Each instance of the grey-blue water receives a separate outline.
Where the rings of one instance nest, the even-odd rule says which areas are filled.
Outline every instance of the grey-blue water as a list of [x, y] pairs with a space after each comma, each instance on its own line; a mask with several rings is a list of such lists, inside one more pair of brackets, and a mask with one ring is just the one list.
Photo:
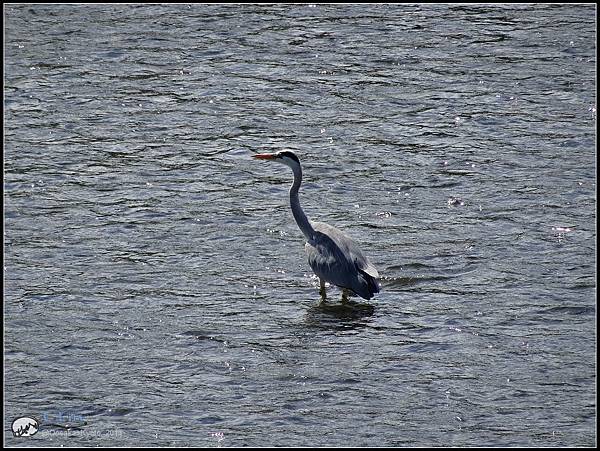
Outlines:
[[[275, 5], [10, 5], [5, 5], [4, 308], [4, 433], [6, 446], [594, 446], [596, 442], [596, 156], [596, 25], [594, 5]], [[287, 191], [293, 176], [287, 167], [251, 159], [252, 154], [292, 148], [302, 159], [305, 177], [300, 199], [310, 218], [334, 224], [354, 237], [381, 272], [382, 292], [369, 302], [354, 298], [350, 308], [339, 304], [340, 290], [329, 286], [329, 303], [319, 304], [318, 284], [305, 259], [303, 237], [292, 219]], [[23, 416], [35, 416], [40, 428], [32, 437], [12, 437], [11, 420]]]

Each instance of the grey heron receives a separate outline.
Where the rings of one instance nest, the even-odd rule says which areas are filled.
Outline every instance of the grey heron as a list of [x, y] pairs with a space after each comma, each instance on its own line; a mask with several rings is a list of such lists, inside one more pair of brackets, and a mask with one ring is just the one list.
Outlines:
[[378, 271], [360, 249], [357, 243], [342, 231], [328, 224], [309, 220], [301, 207], [298, 194], [302, 180], [302, 169], [299, 159], [293, 152], [286, 150], [271, 154], [255, 154], [254, 158], [282, 163], [291, 168], [294, 176], [294, 180], [289, 192], [291, 209], [296, 222], [306, 239], [305, 248], [310, 266], [319, 279], [322, 300], [326, 299], [325, 281], [342, 288], [342, 302], [348, 301], [349, 293], [353, 292], [365, 299], [370, 299], [379, 292]]

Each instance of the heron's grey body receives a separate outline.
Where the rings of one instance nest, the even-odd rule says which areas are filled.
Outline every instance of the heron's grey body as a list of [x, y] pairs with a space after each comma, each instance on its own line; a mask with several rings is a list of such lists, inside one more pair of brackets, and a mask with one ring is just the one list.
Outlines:
[[300, 205], [298, 193], [302, 180], [302, 171], [300, 163], [296, 155], [289, 151], [283, 151], [276, 154], [267, 154], [255, 155], [258, 158], [275, 160], [287, 165], [292, 169], [294, 176], [294, 182], [290, 189], [290, 205], [295, 219], [307, 242], [305, 247], [309, 264], [315, 274], [319, 277], [321, 285], [321, 294], [325, 299], [325, 281], [342, 288], [351, 291], [366, 299], [372, 298], [375, 293], [379, 292], [378, 273], [376, 269], [362, 252], [355, 241], [337, 228], [321, 222], [313, 222], [309, 220]]
[[349, 289], [363, 298], [368, 299], [372, 298], [379, 290], [377, 279], [379, 275], [376, 269], [362, 252], [355, 241], [338, 229], [325, 223], [317, 222], [312, 222], [313, 229], [315, 230], [314, 239], [307, 242], [305, 246], [309, 264], [314, 272], [319, 278], [337, 286]]

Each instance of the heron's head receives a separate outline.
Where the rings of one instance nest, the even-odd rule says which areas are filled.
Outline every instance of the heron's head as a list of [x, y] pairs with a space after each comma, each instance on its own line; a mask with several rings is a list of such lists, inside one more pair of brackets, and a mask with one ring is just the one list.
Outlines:
[[293, 152], [288, 150], [284, 150], [273, 154], [257, 154], [253, 156], [255, 158], [265, 160], [275, 161], [284, 164], [288, 166], [294, 170], [300, 168], [300, 162], [297, 156]]

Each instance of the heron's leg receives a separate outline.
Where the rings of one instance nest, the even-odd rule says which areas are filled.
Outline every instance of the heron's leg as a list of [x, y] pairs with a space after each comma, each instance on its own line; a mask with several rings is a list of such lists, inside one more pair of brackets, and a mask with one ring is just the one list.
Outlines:
[[350, 290], [343, 288], [342, 291], [342, 303], [345, 303], [349, 301]]
[[319, 292], [321, 296], [321, 300], [323, 303], [326, 299], [326, 292], [325, 283], [324, 279], [320, 278], [319, 277], [320, 283], [320, 288]]

